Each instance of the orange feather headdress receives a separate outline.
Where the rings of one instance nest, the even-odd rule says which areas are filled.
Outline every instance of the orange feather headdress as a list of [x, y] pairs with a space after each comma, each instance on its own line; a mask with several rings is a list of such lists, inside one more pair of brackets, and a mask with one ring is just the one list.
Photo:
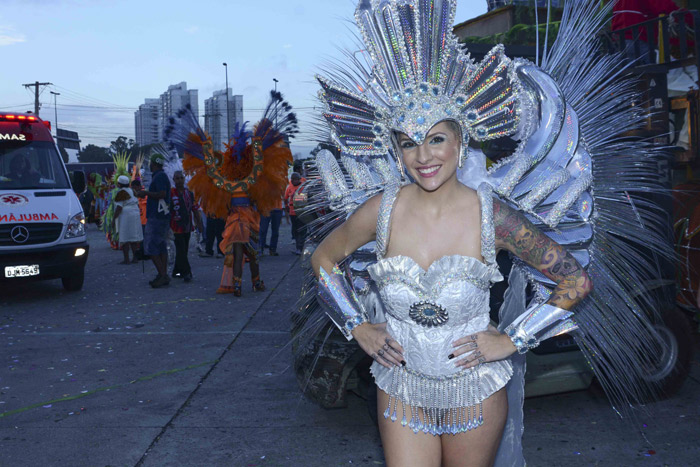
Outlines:
[[256, 124], [251, 132], [246, 131], [246, 125], [238, 125], [225, 151], [214, 151], [211, 137], [202, 130], [189, 106], [178, 113], [177, 119], [173, 118], [166, 130], [166, 138], [173, 148], [184, 154], [183, 169], [191, 178], [188, 185], [208, 216], [224, 218], [228, 215], [231, 197], [248, 196], [262, 215], [269, 215], [270, 210], [276, 208], [287, 184], [287, 169], [292, 160], [292, 155], [286, 140], [293, 137], [297, 130], [297, 122], [290, 105], [284, 102], [280, 93], [273, 92], [262, 120]]

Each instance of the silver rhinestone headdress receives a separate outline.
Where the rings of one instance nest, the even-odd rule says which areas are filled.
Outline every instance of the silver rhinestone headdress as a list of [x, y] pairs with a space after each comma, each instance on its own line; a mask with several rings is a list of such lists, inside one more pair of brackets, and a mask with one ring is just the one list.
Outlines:
[[361, 0], [357, 8], [355, 18], [368, 54], [371, 70], [366, 70], [353, 60], [358, 70], [340, 70], [343, 76], [336, 75], [333, 80], [317, 76], [322, 88], [319, 95], [325, 106], [324, 118], [331, 128], [331, 135], [343, 152], [356, 156], [385, 155], [392, 146], [392, 135], [395, 131], [404, 133], [420, 145], [433, 125], [445, 120], [455, 120], [462, 129], [464, 147], [471, 138], [482, 141], [512, 134], [517, 130], [520, 113], [518, 95], [522, 86], [500, 44], [491, 50], [480, 64], [475, 64], [459, 44], [452, 30], [457, 0]]

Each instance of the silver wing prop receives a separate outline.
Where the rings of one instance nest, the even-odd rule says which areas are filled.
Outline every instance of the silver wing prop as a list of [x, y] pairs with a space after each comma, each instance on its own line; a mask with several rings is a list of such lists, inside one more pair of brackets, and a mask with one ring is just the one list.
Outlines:
[[[674, 256], [666, 232], [668, 228], [666, 214], [647, 197], [653, 193], [669, 193], [660, 182], [658, 161], [664, 149], [623, 135], [643, 126], [647, 116], [631, 103], [639, 101], [633, 79], [628, 76], [619, 56], [600, 55], [595, 34], [604, 24], [609, 7], [600, 9], [595, 2], [568, 2], [558, 38], [550, 53], [544, 56], [541, 67], [525, 61], [515, 61], [514, 68], [523, 86], [523, 107], [531, 114], [522, 116], [520, 134], [524, 136], [513, 155], [489, 169], [489, 180], [500, 197], [519, 209], [536, 225], [554, 240], [565, 246], [587, 270], [594, 284], [594, 292], [578, 306], [571, 320], [579, 329], [573, 334], [617, 410], [624, 411], [631, 406], [652, 399], [657, 389], [648, 372], [654, 365], [654, 358], [665, 346], [652, 325], [658, 307], [644, 292], [644, 283], [657, 276], [659, 270], [653, 255]], [[545, 302], [555, 284], [534, 269], [517, 260], [514, 266], [524, 272], [535, 289], [537, 302]], [[516, 316], [503, 317], [506, 324]]]

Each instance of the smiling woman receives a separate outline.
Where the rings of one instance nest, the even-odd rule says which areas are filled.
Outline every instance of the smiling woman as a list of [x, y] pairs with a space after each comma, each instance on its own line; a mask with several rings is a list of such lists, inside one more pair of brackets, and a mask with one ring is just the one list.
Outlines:
[[[502, 280], [495, 262], [496, 249], [505, 249], [517, 255], [557, 284], [547, 311], [553, 316], [568, 317], [570, 310], [590, 292], [591, 284], [583, 268], [560, 246], [543, 234], [522, 215], [493, 199], [485, 185], [477, 192], [458, 181], [457, 172], [462, 146], [460, 135], [451, 121], [440, 121], [429, 130], [420, 144], [401, 131], [396, 138], [405, 170], [416, 183], [371, 198], [319, 245], [312, 257], [312, 266], [320, 277], [322, 290], [343, 280], [336, 266], [350, 252], [379, 237], [383, 237], [384, 251], [378, 251], [378, 262], [369, 268], [369, 274], [377, 284], [387, 313], [387, 322], [373, 324], [362, 317], [349, 332], [375, 361], [371, 368], [378, 388], [378, 406], [386, 408], [387, 418], [380, 418], [379, 425], [388, 465], [406, 465], [419, 459], [418, 465], [430, 465], [437, 459], [454, 464], [468, 451], [475, 465], [490, 465], [494, 461], [505, 424], [508, 405], [504, 387], [513, 373], [509, 358], [521, 345], [489, 325], [489, 288], [492, 283]], [[570, 294], [567, 284], [576, 282], [575, 277], [582, 278], [582, 289], [560, 307], [557, 297]], [[463, 433], [453, 428], [459, 419], [468, 420], [470, 429]], [[397, 407], [403, 415], [402, 424], [395, 424]], [[454, 436], [440, 439], [430, 435], [448, 433]], [[428, 426], [429, 434], [418, 433], [420, 426]], [[527, 337], [534, 336], [540, 329], [528, 329]], [[324, 301], [333, 304], [329, 294]]]
[[[669, 255], [661, 226], [666, 226], [653, 205], [639, 200], [644, 190], [661, 190], [652, 175], [642, 180], [631, 173], [656, 172], [654, 147], [622, 139], [626, 131], [646, 118], [630, 108], [603, 115], [596, 109], [619, 108], [618, 90], [635, 88], [632, 82], [610, 78], [621, 76], [618, 69], [595, 69], [600, 76], [586, 76], [590, 63], [599, 63], [596, 33], [605, 22], [607, 10], [594, 1], [568, 2], [557, 45], [547, 52], [545, 69], [505, 56], [503, 46], [495, 46], [479, 64], [470, 59], [451, 31], [456, 6], [454, 0], [361, 0], [355, 16], [367, 52], [366, 63], [352, 59], [346, 71], [341, 65], [329, 71], [330, 78], [319, 77], [324, 119], [341, 156], [322, 150], [315, 159], [325, 191], [308, 204], [320, 213], [309, 237], [321, 243], [309, 245], [312, 275], [304, 287], [297, 337], [311, 335], [309, 348], [322, 347], [328, 336], [316, 313], [325, 312], [344, 337], [355, 342], [372, 359], [371, 370], [377, 389], [379, 424], [387, 465], [524, 466], [521, 447], [524, 355], [548, 338], [571, 332], [616, 407], [631, 407], [659, 388], [646, 374], [656, 352], [666, 347], [632, 297], [643, 277], [653, 277], [656, 265], [637, 255], [620, 255], [641, 242]], [[490, 286], [503, 279], [495, 259], [500, 249], [515, 257], [497, 329], [489, 321]], [[519, 141], [513, 153], [486, 171], [484, 159], [468, 154], [469, 141], [483, 142], [506, 137]], [[535, 295], [526, 307], [526, 283], [531, 283]], [[652, 223], [638, 224], [639, 208]], [[311, 296], [317, 289], [320, 308]], [[628, 175], [605, 178], [607, 173]]]

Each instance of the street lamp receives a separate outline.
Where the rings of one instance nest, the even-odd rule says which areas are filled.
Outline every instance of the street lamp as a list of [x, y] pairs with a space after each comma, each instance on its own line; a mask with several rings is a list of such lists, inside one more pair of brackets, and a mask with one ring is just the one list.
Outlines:
[[225, 89], [226, 97], [226, 102], [227, 106], [226, 111], [227, 122], [226, 123], [227, 133], [226, 142], [228, 143], [229, 140], [231, 136], [230, 128], [229, 105], [228, 81], [227, 64], [226, 62], [223, 62], [223, 66], [225, 67], [226, 81], [226, 91]]
[[58, 144], [58, 132], [57, 113], [56, 97], [59, 95], [61, 94], [53, 91], [50, 91], [51, 94], [54, 95], [54, 99], [55, 117], [55, 129], [56, 141]]

